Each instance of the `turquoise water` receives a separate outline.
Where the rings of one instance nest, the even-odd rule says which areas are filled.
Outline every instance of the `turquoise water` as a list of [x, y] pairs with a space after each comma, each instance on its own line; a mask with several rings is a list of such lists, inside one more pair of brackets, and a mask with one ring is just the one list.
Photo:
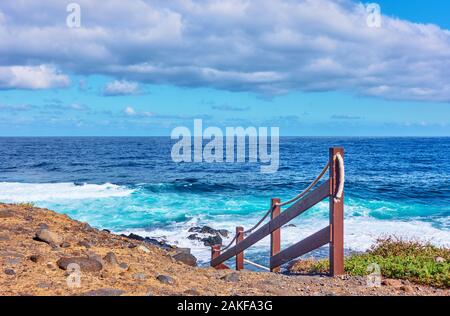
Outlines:
[[[0, 170], [0, 202], [29, 202], [61, 212], [100, 228], [106, 228], [118, 233], [133, 233], [165, 240], [191, 249], [204, 262], [208, 261], [210, 250], [200, 243], [187, 239], [189, 228], [198, 224], [233, 231], [238, 224], [250, 228], [267, 211], [271, 197], [279, 197], [285, 200], [295, 195], [311, 182], [327, 162], [329, 146], [343, 146], [346, 150], [345, 246], [348, 250], [365, 251], [379, 236], [391, 234], [430, 241], [439, 245], [450, 246], [450, 138], [281, 138], [281, 164], [279, 172], [273, 176], [259, 173], [259, 164], [208, 164], [204, 163], [176, 164], [171, 161], [170, 154], [172, 140], [164, 138], [0, 138], [3, 150], [0, 155], [2, 163]], [[328, 222], [328, 203], [324, 201], [294, 221], [295, 226], [282, 229], [282, 239], [284, 246], [294, 243], [326, 226]], [[268, 240], [264, 240], [249, 251], [248, 255], [258, 262], [266, 263], [268, 251]], [[313, 254], [319, 256], [326, 254], [323, 250]]]

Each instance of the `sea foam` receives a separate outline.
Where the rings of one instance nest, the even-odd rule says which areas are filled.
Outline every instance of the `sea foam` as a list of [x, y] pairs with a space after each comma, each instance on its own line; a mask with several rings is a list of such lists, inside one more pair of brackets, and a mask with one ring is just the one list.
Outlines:
[[114, 197], [124, 197], [129, 195], [134, 191], [131, 189], [109, 183], [99, 185], [95, 184], [85, 184], [79, 185], [72, 183], [18, 183], [2, 182], [0, 185], [0, 201], [9, 203], [28, 202], [53, 201], [62, 200], [73, 200], [94, 199]]

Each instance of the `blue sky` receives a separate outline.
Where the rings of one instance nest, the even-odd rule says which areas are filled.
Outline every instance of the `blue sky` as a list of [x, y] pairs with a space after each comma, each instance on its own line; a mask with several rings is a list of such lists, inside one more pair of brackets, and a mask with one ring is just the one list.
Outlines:
[[432, 5], [425, 1], [379, 1], [382, 14], [381, 28], [368, 28], [366, 24], [367, 13], [363, 4], [353, 1], [261, 0], [258, 7], [243, 0], [217, 1], [213, 0], [174, 2], [132, 0], [126, 8], [118, 1], [111, 1], [101, 17], [96, 9], [100, 2], [79, 1], [81, 12], [81, 28], [69, 29], [65, 24], [65, 1], [48, 0], [20, 5], [13, 0], [0, 3], [0, 120], [0, 136], [110, 136], [155, 135], [168, 136], [173, 128], [181, 125], [192, 126], [194, 118], [203, 118], [204, 125], [225, 126], [279, 126], [282, 135], [331, 136], [450, 136], [450, 31], [450, 2], [442, 0], [435, 0]]

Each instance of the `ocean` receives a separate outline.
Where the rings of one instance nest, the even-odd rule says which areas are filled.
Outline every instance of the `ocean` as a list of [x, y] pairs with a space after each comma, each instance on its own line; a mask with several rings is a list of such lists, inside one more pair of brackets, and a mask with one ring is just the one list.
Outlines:
[[[259, 164], [251, 163], [216, 164], [202, 163], [174, 163], [171, 159], [171, 148], [175, 141], [162, 137], [92, 137], [44, 138], [0, 138], [0, 201], [9, 203], [32, 202], [37, 206], [51, 209], [88, 223], [95, 227], [118, 233], [132, 233], [164, 240], [182, 247], [189, 247], [202, 264], [207, 264], [211, 250], [200, 242], [189, 240], [189, 227], [205, 225], [234, 232], [237, 224], [249, 228], [258, 221], [268, 208], [272, 196], [287, 200], [303, 190], [318, 174], [327, 163], [329, 147], [342, 146], [346, 152], [345, 247], [347, 251], [363, 251], [369, 248], [378, 237], [391, 235], [428, 241], [440, 246], [450, 246], [450, 138], [325, 138], [281, 137], [280, 142], [280, 168], [276, 174], [261, 174]], [[283, 247], [296, 242], [326, 226], [328, 222], [328, 202], [324, 201], [293, 221], [294, 226], [282, 228]], [[266, 265], [270, 244], [267, 238], [245, 252], [249, 258]], [[312, 254], [319, 257], [326, 256], [326, 248]]]

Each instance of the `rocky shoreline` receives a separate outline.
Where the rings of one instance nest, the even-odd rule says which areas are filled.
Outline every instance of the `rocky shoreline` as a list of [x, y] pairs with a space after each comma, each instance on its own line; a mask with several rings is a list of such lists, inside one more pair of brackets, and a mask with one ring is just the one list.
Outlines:
[[[368, 287], [364, 277], [351, 277], [331, 278], [323, 276], [293, 276], [245, 271], [239, 272], [198, 267], [196, 258], [190, 254], [190, 249], [178, 248], [157, 240], [136, 235], [121, 236], [93, 228], [89, 224], [76, 221], [50, 210], [36, 208], [29, 205], [18, 205], [0, 204], [0, 295], [86, 295], [90, 296], [147, 295], [214, 295], [225, 296], [246, 295], [250, 296], [279, 295], [450, 295], [448, 290], [408, 284], [404, 281], [392, 280], [384, 280], [382, 287]], [[215, 230], [209, 227], [193, 227], [190, 238], [201, 241], [206, 245], [217, 243], [230, 232], [222, 230]]]

